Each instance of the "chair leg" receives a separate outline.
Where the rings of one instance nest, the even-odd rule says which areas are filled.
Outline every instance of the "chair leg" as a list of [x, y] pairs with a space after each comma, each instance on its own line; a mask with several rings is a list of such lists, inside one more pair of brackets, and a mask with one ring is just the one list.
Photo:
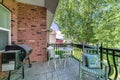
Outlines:
[[56, 61], [57, 60], [53, 59], [53, 62], [55, 70], [56, 70]]
[[81, 63], [79, 63], [79, 80], [82, 80], [82, 75], [83, 75], [81, 67]]
[[67, 54], [66, 61], [66, 65], [68, 62], [68, 66], [70, 62], [69, 60], [69, 56]]
[[83, 75], [81, 74], [83, 74], [82, 71], [83, 70], [80, 70], [79, 75], [79, 80], [83, 80], [82, 77]]
[[71, 56], [68, 56], [68, 62], [70, 66], [71, 60]]
[[59, 59], [59, 63], [62, 64], [60, 57]]
[[66, 66], [66, 61], [67, 63], [66, 58], [65, 56], [64, 61], [64, 70]]
[[[101, 80], [100, 76], [96, 78], [98, 79], [96, 80]], [[103, 80], [103, 79], [102, 78], [102, 80]]]
[[48, 68], [50, 64], [50, 59], [49, 57], [48, 64]]

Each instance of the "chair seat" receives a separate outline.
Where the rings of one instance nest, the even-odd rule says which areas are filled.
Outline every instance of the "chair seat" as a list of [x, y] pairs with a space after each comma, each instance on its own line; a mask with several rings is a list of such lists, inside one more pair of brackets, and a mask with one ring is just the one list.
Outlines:
[[96, 68], [92, 68], [92, 69], [87, 67], [83, 65], [82, 65], [79, 67], [83, 70], [91, 73], [99, 76], [104, 76], [105, 74], [105, 72], [101, 69]]
[[71, 56], [71, 53], [64, 53], [63, 56]]
[[55, 58], [60, 58], [60, 55], [55, 55], [54, 59]]

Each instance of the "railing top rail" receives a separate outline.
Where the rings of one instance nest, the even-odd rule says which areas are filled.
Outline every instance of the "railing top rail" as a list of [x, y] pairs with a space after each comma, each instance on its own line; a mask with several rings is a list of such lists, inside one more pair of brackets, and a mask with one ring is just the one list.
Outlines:
[[107, 50], [112, 51], [120, 52], [120, 49], [108, 48], [106, 48], [102, 47], [103, 50]]
[[[54, 43], [48, 43], [53, 45], [55, 45], [53, 44], [60, 45], [65, 44], [63, 45], [71, 44], [71, 45], [82, 49], [83, 45], [84, 44], [80, 44], [68, 43], [64, 43], [60, 44]], [[106, 48], [102, 46], [99, 48], [102, 48], [102, 50], [106, 50], [113, 51], [120, 52], [120, 49], [110, 48]], [[84, 46], [87, 48], [92, 48], [86, 45]]]
[[[112, 51], [120, 52], [120, 49], [110, 48], [108, 48], [102, 47], [103, 50], [107, 50]], [[83, 44], [72, 44], [75, 46], [79, 48], [82, 48]], [[86, 47], [90, 48], [87, 46], [86, 46]]]

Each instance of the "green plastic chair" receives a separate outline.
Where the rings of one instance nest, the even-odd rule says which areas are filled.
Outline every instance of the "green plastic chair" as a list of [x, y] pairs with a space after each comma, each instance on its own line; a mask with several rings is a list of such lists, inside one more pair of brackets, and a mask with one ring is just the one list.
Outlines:
[[[98, 45], [94, 46], [86, 44], [83, 44], [82, 58], [80, 60], [80, 66], [79, 64], [80, 74], [79, 72], [80, 76], [79, 80], [89, 80], [91, 76], [92, 77], [93, 77], [97, 80], [107, 80], [108, 78], [108, 65], [106, 64], [102, 61], [100, 61], [100, 56], [99, 55], [100, 53], [99, 52], [100, 50]], [[103, 67], [104, 68], [101, 68], [101, 64]], [[86, 76], [88, 77], [85, 77]]]

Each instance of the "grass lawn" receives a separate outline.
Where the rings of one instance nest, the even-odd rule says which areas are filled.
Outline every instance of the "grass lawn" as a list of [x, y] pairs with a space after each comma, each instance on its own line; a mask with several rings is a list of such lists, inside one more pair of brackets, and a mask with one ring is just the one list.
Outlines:
[[[80, 59], [81, 57], [81, 49], [77, 48], [75, 48], [72, 53], [72, 55], [75, 57], [73, 58]], [[62, 56], [64, 52], [65, 51], [56, 50], [55, 49], [55, 53], [61, 56], [61, 58], [64, 56]]]
[[79, 60], [81, 57], [81, 53], [82, 53], [81, 49], [77, 48], [75, 48], [72, 55], [73, 55], [73, 57]]

